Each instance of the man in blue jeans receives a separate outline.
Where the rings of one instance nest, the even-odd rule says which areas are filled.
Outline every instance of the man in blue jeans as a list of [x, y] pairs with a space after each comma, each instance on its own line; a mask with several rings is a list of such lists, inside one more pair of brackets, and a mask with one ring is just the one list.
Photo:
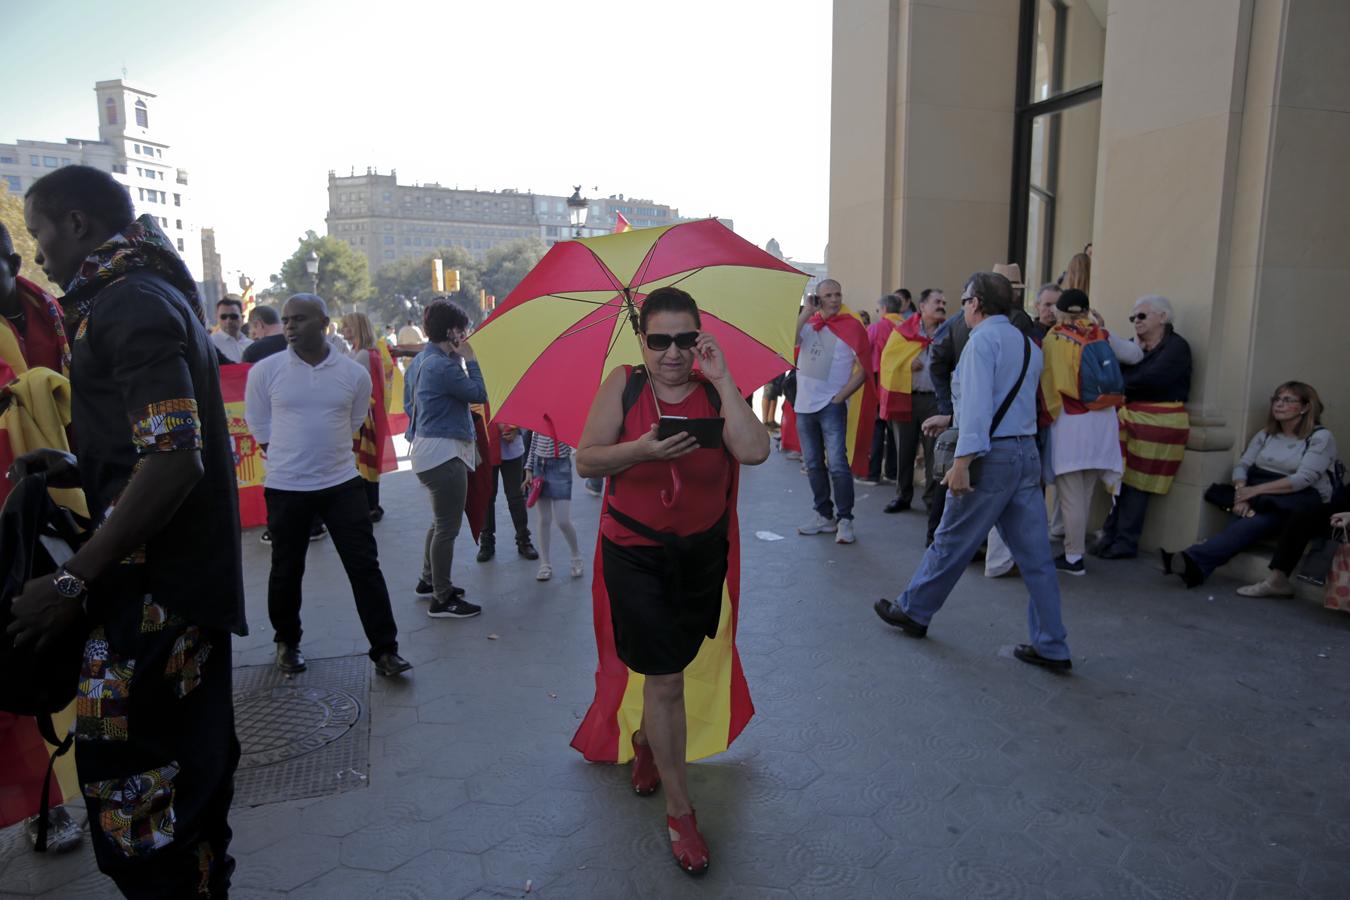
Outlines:
[[797, 363], [796, 423], [816, 514], [813, 521], [798, 528], [799, 535], [835, 533], [836, 543], [852, 543], [855, 539], [853, 527], [854, 484], [847, 454], [848, 400], [862, 385], [867, 373], [863, 362], [831, 321], [842, 314], [842, 288], [837, 280], [827, 279], [818, 284], [819, 293], [810, 295], [797, 321]]
[[963, 316], [972, 331], [951, 383], [958, 435], [954, 462], [943, 481], [949, 493], [938, 530], [910, 584], [897, 600], [879, 599], [873, 607], [879, 617], [914, 638], [921, 638], [992, 527], [996, 525], [1019, 567], [1030, 594], [1028, 616], [1030, 643], [1016, 646], [1013, 654], [1023, 662], [1061, 671], [1072, 668], [1062, 617], [1059, 587], [1049, 545], [1046, 509], [1040, 486], [1041, 465], [1036, 443], [1036, 393], [1043, 365], [1041, 351], [1008, 321], [1013, 302], [1011, 283], [995, 273], [975, 273], [968, 282], [961, 298]]

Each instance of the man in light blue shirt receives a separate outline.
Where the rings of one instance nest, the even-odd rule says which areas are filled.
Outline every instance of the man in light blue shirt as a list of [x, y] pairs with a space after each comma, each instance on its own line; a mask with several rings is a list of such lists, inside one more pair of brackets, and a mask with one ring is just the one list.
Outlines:
[[[962, 313], [972, 332], [954, 374], [952, 386], [955, 419], [959, 432], [954, 461], [943, 482], [949, 491], [940, 527], [908, 587], [895, 602], [882, 597], [873, 607], [880, 618], [914, 638], [921, 638], [992, 527], [997, 526], [1019, 567], [1030, 592], [1028, 619], [1031, 643], [1016, 646], [1014, 656], [1025, 662], [1056, 670], [1072, 668], [1061, 615], [1059, 587], [1049, 545], [1047, 517], [1040, 484], [1041, 464], [1035, 440], [1037, 428], [1037, 391], [1043, 363], [1041, 351], [1007, 320], [1012, 306], [1012, 286], [1005, 277], [992, 273], [975, 273], [968, 282], [961, 298]], [[972, 477], [972, 464], [978, 460], [978, 477]]]

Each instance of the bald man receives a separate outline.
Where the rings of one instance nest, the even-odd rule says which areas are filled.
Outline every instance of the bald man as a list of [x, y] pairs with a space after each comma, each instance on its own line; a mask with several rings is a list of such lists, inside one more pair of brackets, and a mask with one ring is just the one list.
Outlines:
[[387, 588], [381, 569], [366, 497], [351, 447], [368, 410], [372, 384], [367, 369], [334, 350], [325, 337], [330, 321], [325, 302], [315, 294], [297, 294], [287, 300], [281, 317], [288, 348], [255, 364], [247, 380], [245, 417], [251, 432], [266, 454], [265, 496], [273, 556], [268, 591], [269, 617], [273, 626], [277, 667], [288, 674], [305, 670], [306, 662], [300, 649], [302, 582], [312, 522], [317, 515], [325, 524], [346, 570], [377, 673], [394, 677], [412, 666], [398, 654], [397, 632]]

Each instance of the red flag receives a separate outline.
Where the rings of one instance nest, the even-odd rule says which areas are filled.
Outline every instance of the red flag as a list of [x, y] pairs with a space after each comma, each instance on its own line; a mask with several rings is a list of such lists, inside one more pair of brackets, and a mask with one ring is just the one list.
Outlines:
[[616, 222], [612, 233], [621, 233], [633, 230], [631, 225], [622, 213], [616, 212]]
[[249, 431], [244, 417], [245, 391], [248, 373], [252, 367], [250, 363], [220, 366], [220, 383], [235, 464], [238, 489], [240, 524], [243, 529], [265, 525], [267, 518], [263, 484], [265, 473], [264, 459], [260, 447]]

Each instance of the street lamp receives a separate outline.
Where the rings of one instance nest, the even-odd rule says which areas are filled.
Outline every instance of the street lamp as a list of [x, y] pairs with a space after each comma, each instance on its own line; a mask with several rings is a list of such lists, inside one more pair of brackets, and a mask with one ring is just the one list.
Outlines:
[[571, 224], [574, 229], [574, 236], [579, 239], [582, 235], [582, 231], [587, 219], [590, 201], [580, 196], [580, 186], [574, 186], [574, 193], [566, 201], [568, 208]]
[[319, 268], [319, 257], [315, 249], [311, 249], [305, 260], [305, 268], [311, 279], [312, 283], [312, 293], [317, 294], [317, 283]]

